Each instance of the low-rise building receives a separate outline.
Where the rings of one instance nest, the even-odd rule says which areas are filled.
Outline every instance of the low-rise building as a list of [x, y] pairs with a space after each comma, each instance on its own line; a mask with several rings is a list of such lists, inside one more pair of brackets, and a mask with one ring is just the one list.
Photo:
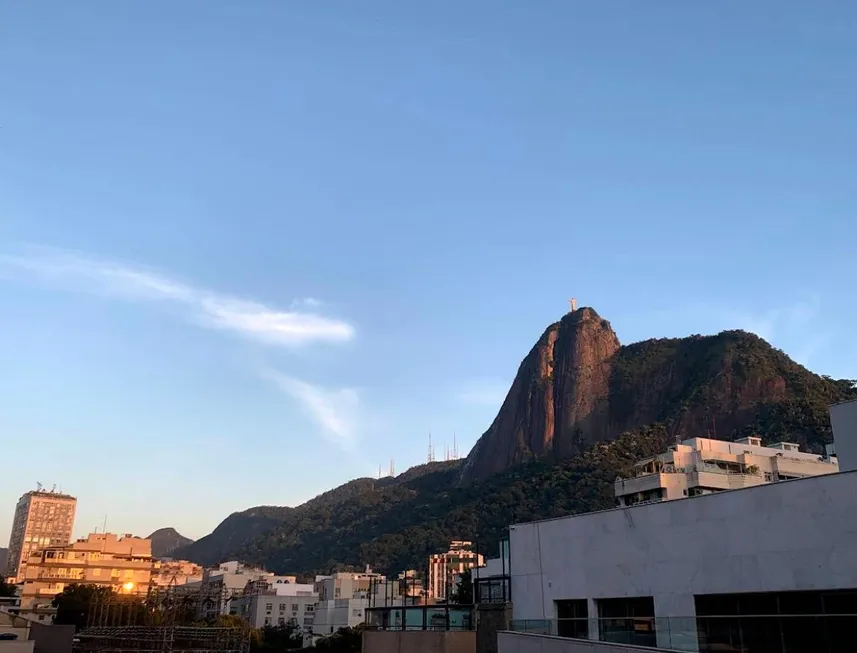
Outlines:
[[[768, 652], [842, 650], [836, 642], [849, 642], [857, 606], [857, 518], [852, 504], [857, 492], [857, 471], [817, 476], [716, 493], [693, 499], [660, 502], [510, 526], [513, 630], [687, 651], [759, 650]], [[500, 634], [500, 651], [527, 653], [545, 650], [535, 636]], [[558, 643], [551, 650], [562, 651], [583, 650]]]
[[482, 565], [472, 570], [472, 581], [474, 589], [474, 602], [479, 603], [504, 603], [510, 600], [509, 573], [510, 573], [509, 540], [501, 540], [499, 557], [486, 559]]
[[268, 579], [274, 577], [274, 574], [265, 570], [235, 561], [230, 561], [220, 564], [217, 568], [204, 570], [202, 580], [198, 582], [201, 591], [209, 596], [210, 600], [206, 602], [203, 613], [201, 617], [210, 619], [220, 614], [224, 615], [232, 613], [231, 604], [234, 597], [243, 595], [248, 584], [255, 581]]
[[204, 573], [203, 567], [190, 561], [165, 559], [163, 560], [155, 560], [153, 564], [153, 569], [151, 582], [153, 586], [164, 587], [180, 586], [200, 581], [203, 579]]
[[305, 646], [311, 645], [313, 641], [315, 614], [319, 598], [312, 585], [287, 583], [279, 585], [266, 591], [250, 593], [233, 597], [230, 604], [230, 613], [244, 619], [254, 628], [274, 627], [288, 625], [296, 626], [303, 637]]
[[839, 471], [837, 459], [829, 456], [801, 452], [797, 444], [784, 442], [762, 447], [760, 438], [749, 437], [733, 442], [701, 438], [688, 439], [670, 447], [666, 453], [639, 462], [635, 465], [632, 478], [616, 478], [614, 490], [618, 505], [627, 506], [648, 502], [669, 500], [761, 485], [774, 482], [834, 473]]
[[26, 565], [21, 592], [20, 614], [33, 613], [43, 615], [53, 610], [51, 604], [53, 597], [62, 592], [66, 585], [77, 583], [110, 587], [118, 592], [145, 594], [149, 589], [153, 567], [150, 540], [128, 534], [120, 536], [108, 533], [94, 533], [65, 546], [50, 546], [31, 552]]

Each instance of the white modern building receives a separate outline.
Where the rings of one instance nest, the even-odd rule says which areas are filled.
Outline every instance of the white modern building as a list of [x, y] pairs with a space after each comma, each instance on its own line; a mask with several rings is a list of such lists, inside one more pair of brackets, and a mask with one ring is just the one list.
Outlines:
[[840, 471], [852, 471], [857, 469], [857, 400], [853, 400], [835, 404], [830, 407], [830, 416], [835, 442], [835, 450], [840, 462]]
[[483, 565], [472, 569], [472, 580], [474, 587], [474, 598], [477, 603], [485, 603], [506, 602], [511, 600], [509, 582], [510, 565], [509, 552], [509, 540], [503, 540], [500, 544], [500, 556], [496, 558], [485, 559]]
[[619, 506], [697, 496], [725, 490], [746, 488], [774, 482], [834, 473], [839, 471], [837, 458], [801, 452], [797, 444], [784, 442], [762, 447], [760, 438], [750, 437], [733, 442], [700, 438], [688, 439], [671, 447], [665, 454], [637, 462], [631, 478], [617, 478], [613, 488]]
[[315, 612], [319, 597], [311, 585], [291, 584], [282, 584], [267, 592], [251, 594], [233, 597], [230, 606], [230, 613], [243, 618], [254, 628], [274, 627], [288, 625], [296, 626], [303, 639], [304, 647], [312, 645], [314, 628]]
[[[839, 637], [849, 642], [854, 621], [784, 615], [857, 614], [857, 511], [853, 510], [857, 489], [857, 471], [811, 477], [679, 500], [648, 504], [512, 526], [510, 530], [513, 618], [519, 629], [572, 637], [689, 651], [742, 650], [780, 651], [775, 642], [765, 649], [739, 648], [752, 638], [771, 637], [792, 643], [789, 651], [841, 650], [827, 647], [822, 638]], [[534, 653], [538, 649], [526, 635], [501, 635], [500, 653]]]
[[202, 616], [210, 618], [219, 614], [228, 614], [232, 613], [231, 604], [234, 597], [243, 595], [248, 585], [258, 581], [265, 581], [265, 585], [272, 579], [294, 579], [294, 577], [277, 577], [273, 573], [235, 561], [231, 561], [220, 564], [217, 568], [204, 570], [202, 581], [186, 583], [187, 587], [200, 587], [212, 596], [220, 599], [209, 604]]
[[367, 615], [366, 609], [374, 605], [383, 605], [386, 599], [392, 599], [393, 590], [385, 577], [368, 569], [363, 573], [342, 572], [329, 575], [316, 577], [315, 586], [319, 599], [316, 609], [313, 633], [315, 638], [327, 636], [336, 632], [341, 628], [352, 628], [366, 622]]

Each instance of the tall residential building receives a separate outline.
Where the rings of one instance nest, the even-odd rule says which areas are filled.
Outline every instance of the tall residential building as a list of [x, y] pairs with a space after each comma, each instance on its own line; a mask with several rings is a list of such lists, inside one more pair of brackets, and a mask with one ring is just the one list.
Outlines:
[[14, 517], [8, 550], [7, 564], [5, 574], [13, 582], [20, 582], [24, 576], [24, 568], [32, 552], [50, 546], [65, 546], [71, 542], [77, 499], [68, 495], [51, 491], [36, 490], [25, 493], [18, 501]]
[[41, 615], [50, 610], [50, 605], [54, 596], [63, 591], [66, 584], [86, 584], [110, 587], [119, 592], [145, 594], [150, 586], [154, 562], [152, 557], [150, 540], [129, 535], [118, 536], [110, 533], [97, 533], [63, 546], [49, 546], [30, 554], [25, 568], [21, 596], [21, 613], [29, 612]]
[[448, 552], [435, 554], [429, 556], [429, 580], [428, 587], [429, 597], [439, 600], [447, 600], [448, 596], [456, 582], [456, 576], [469, 569], [482, 565], [484, 559], [482, 555], [478, 555], [471, 550], [472, 543], [468, 541], [452, 541]]
[[786, 480], [829, 474], [840, 471], [836, 457], [800, 452], [797, 444], [784, 442], [762, 447], [758, 437], [748, 437], [734, 442], [699, 438], [692, 438], [670, 447], [666, 453], [637, 462], [631, 478], [617, 478], [614, 484], [614, 492], [619, 506], [628, 506], [640, 503], [655, 502], [702, 495], [720, 491], [750, 487]]

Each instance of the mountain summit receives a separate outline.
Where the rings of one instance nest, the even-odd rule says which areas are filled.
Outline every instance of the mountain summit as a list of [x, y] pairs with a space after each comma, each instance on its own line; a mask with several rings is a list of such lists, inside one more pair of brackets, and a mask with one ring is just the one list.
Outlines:
[[665, 426], [671, 438], [702, 436], [730, 440], [754, 430], [769, 441], [786, 440], [797, 442], [809, 450], [821, 452], [824, 442], [831, 440], [826, 405], [854, 392], [848, 381], [836, 381], [812, 374], [754, 334], [741, 331], [725, 331], [716, 335], [652, 340], [621, 346], [609, 323], [590, 308], [581, 308], [550, 325], [523, 361], [494, 422], [475, 444], [462, 468], [460, 481], [477, 481], [523, 461], [545, 455], [559, 461], [574, 456], [595, 442], [614, 439], [626, 431], [657, 423]]
[[496, 418], [468, 456], [461, 475], [468, 480], [478, 479], [503, 470], [523, 460], [553, 452], [565, 457], [580, 451], [584, 445], [604, 438], [606, 433], [604, 426], [611, 369], [610, 361], [620, 348], [620, 343], [609, 322], [601, 318], [593, 308], [583, 307], [566, 315], [559, 321], [549, 326], [523, 361]]
[[156, 558], [169, 557], [172, 552], [181, 547], [187, 546], [193, 543], [192, 539], [183, 536], [172, 527], [157, 529], [146, 538], [152, 540], [152, 555]]

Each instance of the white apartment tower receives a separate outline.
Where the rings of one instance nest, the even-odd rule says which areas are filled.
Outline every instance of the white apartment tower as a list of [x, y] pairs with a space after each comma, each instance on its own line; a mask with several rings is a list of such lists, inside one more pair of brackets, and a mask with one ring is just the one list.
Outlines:
[[428, 558], [429, 569], [428, 596], [440, 600], [447, 600], [448, 595], [455, 583], [456, 576], [469, 569], [483, 565], [483, 556], [475, 554], [470, 548], [473, 544], [469, 541], [452, 541], [449, 550], [443, 553], [433, 554]]
[[76, 508], [76, 498], [62, 493], [38, 489], [26, 493], [19, 499], [14, 516], [8, 551], [6, 574], [11, 582], [19, 582], [23, 580], [27, 561], [31, 553], [46, 547], [66, 546], [71, 542]]

